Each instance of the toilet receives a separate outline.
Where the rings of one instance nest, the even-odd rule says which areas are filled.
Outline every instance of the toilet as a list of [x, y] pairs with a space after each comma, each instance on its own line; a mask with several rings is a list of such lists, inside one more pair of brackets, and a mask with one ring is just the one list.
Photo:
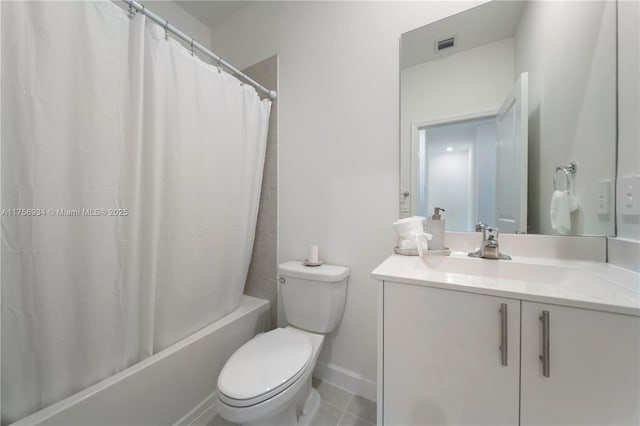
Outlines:
[[323, 264], [315, 267], [308, 267], [298, 260], [279, 264], [280, 288], [285, 313], [289, 325], [258, 335], [238, 349], [225, 364], [218, 378], [217, 387], [217, 406], [219, 415], [229, 421], [245, 425], [308, 425], [320, 404], [320, 395], [311, 385], [312, 373], [324, 340], [324, 335], [333, 331], [342, 317], [346, 299], [347, 282], [350, 271], [348, 267]]

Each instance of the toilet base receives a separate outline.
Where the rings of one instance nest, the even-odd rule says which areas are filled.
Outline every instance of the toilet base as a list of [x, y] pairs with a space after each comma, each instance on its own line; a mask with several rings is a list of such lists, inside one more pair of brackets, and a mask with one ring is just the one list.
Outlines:
[[254, 423], [243, 423], [243, 426], [309, 426], [313, 418], [317, 412], [320, 405], [321, 399], [317, 390], [312, 388], [309, 393], [305, 401], [299, 416], [299, 418], [296, 414], [295, 406], [287, 409], [271, 417], [259, 419]]
[[316, 389], [312, 388], [310, 393], [305, 403], [301, 413], [298, 419], [297, 426], [309, 426], [311, 423], [311, 421], [317, 412], [319, 408], [321, 401], [320, 395]]

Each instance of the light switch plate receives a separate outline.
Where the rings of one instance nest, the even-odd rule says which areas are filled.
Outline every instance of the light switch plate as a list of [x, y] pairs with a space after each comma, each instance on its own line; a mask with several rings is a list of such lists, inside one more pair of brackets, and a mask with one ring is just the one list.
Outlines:
[[640, 176], [628, 176], [624, 177], [620, 177], [617, 194], [618, 194], [618, 203], [621, 215], [640, 215]]
[[603, 180], [598, 182], [597, 203], [597, 214], [603, 215], [607, 215], [610, 213], [611, 197], [611, 180]]

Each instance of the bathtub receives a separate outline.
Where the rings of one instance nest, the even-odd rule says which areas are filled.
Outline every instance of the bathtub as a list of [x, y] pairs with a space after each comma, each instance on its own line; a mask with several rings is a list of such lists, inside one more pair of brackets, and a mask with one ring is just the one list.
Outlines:
[[257, 334], [266, 330], [269, 325], [269, 301], [243, 295], [238, 309], [201, 330], [135, 365], [123, 371], [18, 421], [11, 425], [96, 425], [127, 426], [189, 424], [213, 407], [217, 378], [224, 364], [234, 351]]

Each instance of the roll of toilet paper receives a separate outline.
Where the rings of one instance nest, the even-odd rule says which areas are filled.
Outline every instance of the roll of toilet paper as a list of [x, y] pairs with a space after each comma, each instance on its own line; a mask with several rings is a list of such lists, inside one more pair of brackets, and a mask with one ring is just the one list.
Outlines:
[[307, 260], [308, 263], [318, 263], [319, 260], [318, 255], [318, 246], [316, 245], [309, 245], [308, 255]]

